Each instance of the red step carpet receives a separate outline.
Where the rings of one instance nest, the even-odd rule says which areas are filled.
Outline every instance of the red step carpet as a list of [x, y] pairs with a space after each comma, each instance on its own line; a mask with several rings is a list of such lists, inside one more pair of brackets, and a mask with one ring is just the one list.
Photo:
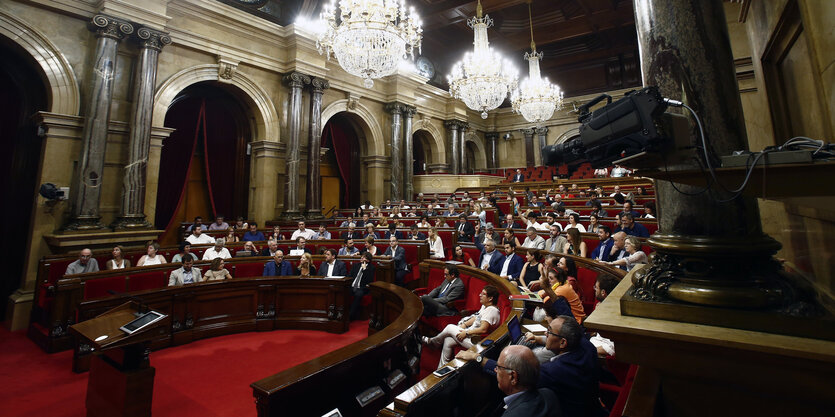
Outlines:
[[[156, 369], [152, 410], [154, 416], [251, 416], [256, 414], [250, 383], [365, 338], [368, 326], [367, 321], [351, 322], [350, 331], [341, 335], [315, 331], [283, 330], [268, 332], [245, 333], [202, 340], [185, 345], [152, 352], [151, 363]], [[88, 374], [76, 374], [71, 371], [72, 351], [46, 354], [25, 336], [25, 332], [10, 332], [0, 325], [0, 415], [5, 417], [18, 416], [36, 416], [77, 417], [86, 415], [85, 398]]]

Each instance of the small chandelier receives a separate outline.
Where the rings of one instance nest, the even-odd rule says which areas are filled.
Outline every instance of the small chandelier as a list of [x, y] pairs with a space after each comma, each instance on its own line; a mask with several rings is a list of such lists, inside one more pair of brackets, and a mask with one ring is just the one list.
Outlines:
[[342, 68], [350, 74], [363, 78], [365, 88], [373, 87], [373, 79], [381, 78], [392, 74], [397, 70], [400, 62], [408, 57], [414, 58], [414, 49], [420, 51], [422, 35], [421, 22], [413, 8], [407, 12], [404, 0], [361, 0], [340, 0], [338, 8], [335, 0], [325, 6], [320, 16], [326, 27], [316, 42], [320, 54], [326, 53], [329, 59], [332, 52]]
[[480, 111], [483, 119], [487, 119], [487, 111], [497, 108], [516, 86], [518, 79], [517, 71], [510, 62], [503, 58], [489, 47], [487, 32], [487, 28], [493, 25], [493, 20], [486, 16], [482, 17], [482, 7], [479, 0], [477, 7], [477, 15], [468, 21], [468, 26], [474, 30], [474, 50], [465, 54], [462, 60], [454, 66], [448, 78], [451, 97], [462, 100], [472, 110]]
[[539, 63], [543, 56], [542, 52], [537, 52], [533, 37], [533, 29], [531, 13], [531, 1], [528, 1], [529, 15], [531, 30], [531, 53], [525, 53], [524, 57], [529, 63], [529, 77], [521, 81], [518, 89], [514, 90], [511, 96], [512, 107], [514, 112], [522, 115], [528, 122], [539, 124], [551, 118], [555, 110], [559, 110], [562, 106], [563, 94], [559, 86], [550, 83], [547, 79], [541, 78]]

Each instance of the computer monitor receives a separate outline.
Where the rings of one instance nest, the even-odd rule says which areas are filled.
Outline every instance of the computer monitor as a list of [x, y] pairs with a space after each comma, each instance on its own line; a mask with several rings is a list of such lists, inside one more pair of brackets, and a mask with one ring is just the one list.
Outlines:
[[519, 321], [518, 316], [514, 315], [507, 323], [508, 332], [510, 337], [510, 343], [513, 344], [519, 339], [522, 333], [521, 325]]

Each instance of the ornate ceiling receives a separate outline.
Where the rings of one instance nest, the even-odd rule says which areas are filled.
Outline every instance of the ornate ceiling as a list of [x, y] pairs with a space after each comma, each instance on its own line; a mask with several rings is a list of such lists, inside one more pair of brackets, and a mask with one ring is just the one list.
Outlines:
[[[561, 86], [568, 97], [636, 86], [640, 86], [640, 70], [638, 62], [638, 48], [631, 0], [532, 0], [534, 38], [538, 50], [546, 54], [541, 64], [542, 74]], [[437, 72], [431, 83], [446, 89], [446, 75], [465, 51], [472, 49], [473, 33], [465, 21], [475, 15], [476, 1], [456, 0], [407, 0], [409, 4], [417, 9], [424, 22], [423, 55], [430, 60]], [[530, 49], [530, 33], [526, 0], [482, 0], [483, 9], [496, 23], [488, 30], [491, 46], [498, 49], [517, 64], [520, 74], [527, 74], [527, 66], [522, 54]], [[239, 5], [262, 17], [284, 25], [291, 24], [300, 13], [308, 17], [318, 16], [321, 7], [327, 0], [220, 0], [226, 3]]]

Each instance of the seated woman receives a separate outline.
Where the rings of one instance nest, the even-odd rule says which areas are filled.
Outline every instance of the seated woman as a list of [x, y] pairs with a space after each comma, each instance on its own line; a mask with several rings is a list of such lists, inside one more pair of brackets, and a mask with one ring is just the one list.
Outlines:
[[522, 246], [520, 242], [516, 236], [511, 228], [506, 228], [503, 233], [501, 240], [498, 244], [500, 246], [511, 243], [511, 242], [517, 246]]
[[578, 271], [574, 259], [571, 258], [561, 257], [557, 264], [557, 268], [562, 270], [566, 272], [567, 277], [567, 281], [572, 288], [578, 296], [580, 298], [581, 302], [584, 301], [584, 296], [582, 288], [577, 280]]
[[475, 263], [472, 258], [468, 253], [464, 252], [462, 247], [459, 245], [455, 246], [452, 254], [450, 260], [460, 262], [465, 265], [475, 267]]
[[233, 243], [241, 241], [240, 240], [234, 229], [229, 229], [225, 238], [225, 242], [229, 243]]
[[[365, 226], [366, 230], [365, 238], [369, 237], [376, 238], [374, 239], [379, 238], [375, 231], [375, 227], [373, 224], [369, 223], [369, 224]], [[386, 222], [386, 226], [387, 228], [387, 224]]]
[[497, 288], [491, 285], [486, 285], [479, 295], [479, 300], [482, 305], [479, 311], [472, 315], [462, 318], [457, 325], [449, 324], [439, 334], [432, 338], [422, 337], [422, 343], [437, 346], [442, 346], [443, 348], [439, 364], [439, 369], [454, 358], [456, 344], [467, 350], [474, 345], [470, 336], [477, 335], [486, 335], [499, 324], [501, 315], [497, 305], [500, 296]]
[[628, 236], [625, 241], [625, 249], [629, 256], [613, 261], [607, 262], [609, 265], [618, 266], [625, 266], [627, 271], [633, 269], [635, 265], [648, 263], [648, 257], [641, 249], [642, 245], [639, 239], [633, 236]]
[[427, 240], [429, 244], [430, 252], [430, 258], [435, 259], [445, 259], [445, 254], [442, 240], [438, 234], [436, 228], [433, 227], [429, 229], [429, 235]]
[[435, 219], [434, 226], [436, 228], [444, 228], [449, 227], [442, 217], [438, 217]]
[[589, 217], [589, 224], [587, 228], [587, 232], [590, 233], [597, 233], [601, 225], [599, 222], [599, 216], [596, 214], [591, 214]]
[[278, 241], [286, 240], [284, 234], [281, 233], [280, 226], [278, 225], [274, 225], [272, 231], [267, 237], [268, 240], [271, 239]]
[[539, 265], [540, 267], [541, 254], [538, 250], [528, 249], [525, 257], [526, 261], [519, 276], [519, 285], [522, 287], [528, 288], [530, 283], [539, 281], [540, 276]]
[[315, 273], [316, 269], [313, 263], [312, 255], [306, 252], [301, 255], [298, 266], [295, 270], [296, 275], [303, 276], [309, 276], [313, 273]]
[[106, 270], [121, 269], [128, 268], [132, 265], [129, 260], [123, 258], [123, 250], [121, 246], [115, 246], [112, 251], [113, 258], [107, 261], [105, 267]]
[[212, 260], [210, 268], [204, 275], [204, 281], [224, 280], [228, 279], [232, 279], [232, 277], [228, 270], [224, 269], [225, 263], [224, 258], [216, 258]]
[[559, 297], [564, 298], [568, 303], [571, 309], [572, 315], [581, 325], [586, 316], [580, 298], [573, 289], [567, 282], [568, 277], [566, 272], [561, 269], [548, 269], [547, 276], [540, 276], [540, 295], [546, 303], [550, 300], [555, 300]]
[[363, 249], [361, 249], [361, 253], [369, 253], [374, 256], [377, 256], [378, 252], [376, 246], [374, 245], [375, 239], [371, 236], [366, 236], [364, 240], [365, 240], [365, 245]]
[[580, 232], [577, 228], [571, 228], [566, 231], [567, 239], [563, 252], [564, 253], [576, 256], [587, 257], [587, 246], [585, 242], [583, 242]]
[[172, 263], [181, 263], [184, 257], [191, 257], [195, 261], [199, 260], [198, 259], [197, 255], [191, 251], [191, 243], [187, 241], [183, 241], [179, 247], [179, 253], [174, 255], [172, 258]]
[[576, 213], [571, 213], [568, 217], [568, 222], [565, 228], [567, 230], [574, 228], [578, 229], [580, 233], [585, 233], [586, 231], [585, 227], [580, 223], [580, 216]]
[[159, 243], [153, 242], [148, 242], [147, 246], [147, 254], [142, 256], [137, 262], [137, 266], [142, 266], [157, 265], [167, 263], [167, 262], [163, 255], [156, 254], [160, 247]]

